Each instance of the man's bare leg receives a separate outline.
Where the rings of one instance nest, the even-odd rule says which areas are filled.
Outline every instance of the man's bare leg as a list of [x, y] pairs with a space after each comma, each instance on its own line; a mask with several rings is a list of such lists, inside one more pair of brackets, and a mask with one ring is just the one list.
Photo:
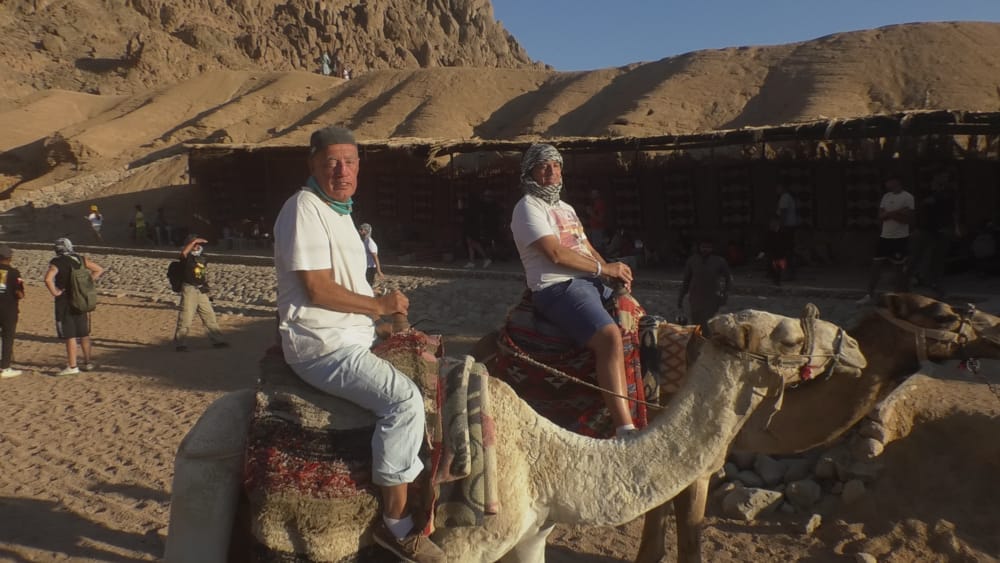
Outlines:
[[627, 399], [627, 390], [625, 378], [624, 357], [623, 347], [620, 330], [616, 325], [610, 323], [593, 335], [587, 345], [595, 354], [597, 378], [599, 385], [610, 393], [603, 393], [605, 403], [609, 410], [616, 428], [633, 424], [631, 413]]
[[67, 351], [68, 367], [77, 367], [77, 338], [70, 338], [66, 340], [66, 347]]

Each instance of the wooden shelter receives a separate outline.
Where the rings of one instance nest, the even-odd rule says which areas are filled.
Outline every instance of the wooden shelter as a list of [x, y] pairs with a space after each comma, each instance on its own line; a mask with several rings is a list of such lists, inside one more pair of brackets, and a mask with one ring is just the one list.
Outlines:
[[[878, 226], [877, 209], [886, 177], [898, 176], [919, 201], [935, 182], [955, 187], [965, 224], [973, 228], [1000, 215], [1000, 114], [953, 111], [923, 111], [680, 135], [633, 137], [438, 141], [411, 139], [360, 142], [362, 165], [356, 199], [356, 222], [370, 222], [387, 255], [435, 258], [461, 251], [461, 202], [485, 191], [491, 194], [497, 208], [501, 249], [511, 250], [508, 229], [510, 210], [519, 197], [520, 154], [534, 141], [556, 145], [564, 155], [564, 197], [582, 215], [592, 189], [601, 192], [610, 205], [611, 223], [668, 257], [674, 248], [703, 235], [753, 251], [775, 210], [777, 186], [785, 186], [796, 199], [802, 224], [798, 243], [819, 259], [859, 263], [869, 258]], [[221, 237], [223, 224], [235, 229], [253, 219], [270, 226], [284, 200], [306, 180], [307, 146], [217, 145], [189, 145], [190, 175], [216, 231], [212, 235]]]

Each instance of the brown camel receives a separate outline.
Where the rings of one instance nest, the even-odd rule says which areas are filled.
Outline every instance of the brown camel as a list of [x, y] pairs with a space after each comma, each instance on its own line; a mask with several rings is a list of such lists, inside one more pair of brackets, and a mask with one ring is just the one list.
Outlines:
[[[829, 443], [842, 435], [870, 411], [881, 398], [901, 379], [917, 370], [921, 359], [943, 360], [967, 357], [1000, 358], [1000, 317], [980, 312], [971, 313], [954, 308], [948, 304], [915, 294], [887, 294], [849, 333], [858, 340], [869, 364], [860, 378], [823, 378], [786, 390], [783, 408], [774, 414], [769, 425], [757, 419], [742, 429], [733, 444], [734, 449], [773, 454], [792, 454]], [[678, 561], [684, 563], [701, 561], [700, 534], [706, 506], [709, 479], [708, 474], [673, 498], [677, 527]], [[665, 504], [646, 514], [640, 549], [636, 559], [638, 563], [659, 562], [665, 554], [665, 533], [668, 508]], [[488, 360], [495, 356], [496, 332], [478, 341], [473, 353], [475, 357]], [[693, 338], [688, 347], [689, 362], [696, 357], [700, 342]], [[770, 412], [757, 412], [756, 417], [773, 416]], [[661, 397], [664, 405], [670, 397]]]

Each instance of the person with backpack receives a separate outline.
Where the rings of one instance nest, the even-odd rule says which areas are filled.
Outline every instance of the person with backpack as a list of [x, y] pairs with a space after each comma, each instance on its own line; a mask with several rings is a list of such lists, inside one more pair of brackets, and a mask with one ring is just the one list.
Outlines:
[[[209, 241], [193, 234], [188, 236], [180, 256], [183, 274], [180, 290], [181, 298], [174, 340], [176, 352], [185, 352], [189, 349], [185, 341], [195, 314], [200, 317], [215, 348], [225, 348], [230, 345], [223, 339], [209, 295], [209, 287], [206, 275], [207, 261], [203, 253], [203, 245]], [[172, 275], [168, 269], [168, 278]], [[172, 287], [175, 281], [171, 280]]]
[[[104, 272], [104, 268], [95, 262], [74, 252], [72, 242], [67, 238], [57, 238], [54, 245], [56, 257], [51, 260], [44, 281], [47, 288], [55, 300], [55, 319], [57, 335], [66, 342], [68, 363], [66, 367], [55, 375], [61, 376], [77, 374], [81, 371], [92, 371], [95, 367], [92, 358], [90, 313], [96, 308], [96, 290], [94, 283]], [[83, 353], [83, 363], [78, 365], [77, 358], [77, 340]]]

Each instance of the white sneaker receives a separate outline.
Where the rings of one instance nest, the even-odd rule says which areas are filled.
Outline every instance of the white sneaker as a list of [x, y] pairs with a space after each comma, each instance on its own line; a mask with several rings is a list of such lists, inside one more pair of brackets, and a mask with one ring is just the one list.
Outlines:
[[13, 378], [22, 375], [23, 371], [11, 368], [6, 368], [0, 371], [0, 379]]
[[486, 268], [490, 266], [492, 264], [492, 260], [488, 258], [485, 258], [482, 264], [482, 268]]
[[55, 374], [58, 376], [63, 376], [79, 374], [80, 372], [79, 367], [67, 367]]
[[96, 368], [96, 364], [92, 362], [88, 362], [78, 367], [83, 371], [88, 372], [92, 371]]
[[873, 299], [871, 295], [870, 294], [866, 294], [865, 296], [855, 302], [858, 305], [868, 305], [873, 303]]
[[475, 267], [475, 265], [474, 261], [468, 261], [464, 266], [464, 268], [469, 269], [471, 269]]

